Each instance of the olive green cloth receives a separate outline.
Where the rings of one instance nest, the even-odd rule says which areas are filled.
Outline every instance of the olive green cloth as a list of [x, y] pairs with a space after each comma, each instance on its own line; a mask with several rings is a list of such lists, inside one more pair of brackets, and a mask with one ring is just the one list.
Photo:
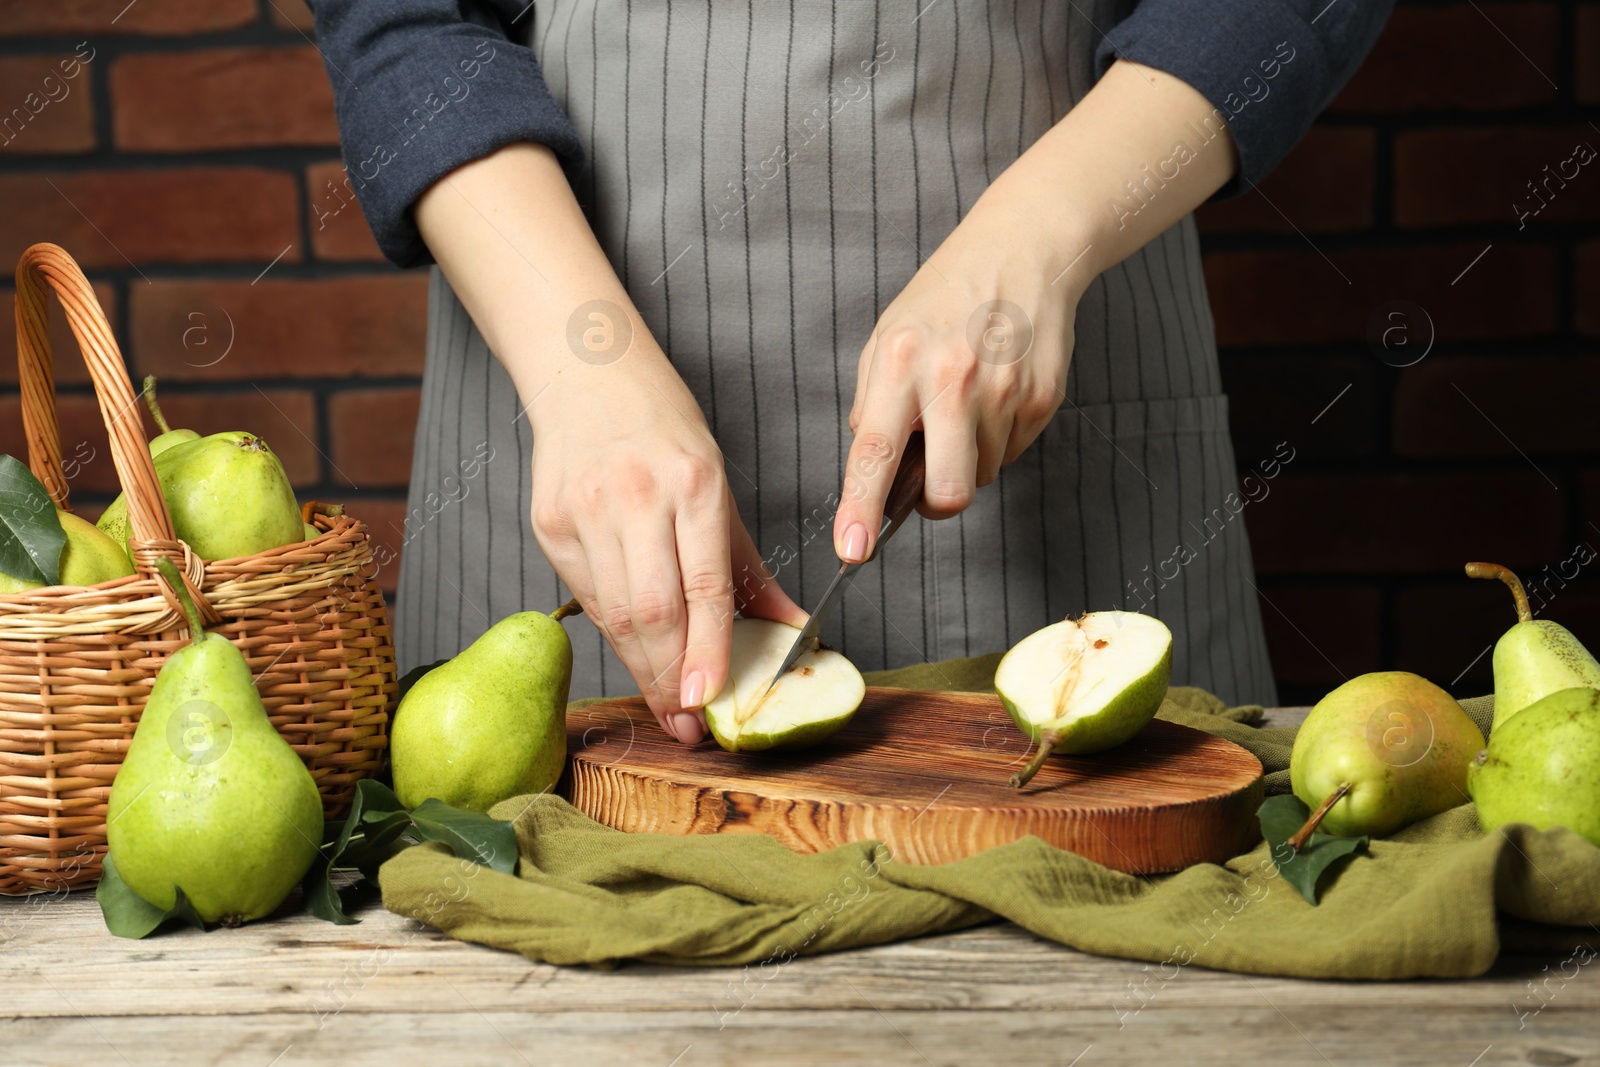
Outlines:
[[[1276, 875], [1264, 843], [1224, 865], [1199, 865], [1169, 876], [1139, 877], [1112, 871], [1031, 837], [949, 865], [921, 866], [894, 862], [878, 842], [862, 842], [804, 857], [761, 835], [673, 837], [623, 834], [592, 821], [559, 798], [543, 795], [509, 799], [491, 813], [514, 821], [522, 857], [516, 877], [454, 859], [440, 846], [416, 846], [387, 861], [380, 874], [384, 906], [461, 938], [553, 963], [609, 965], [629, 958], [684, 964], [775, 966], [804, 955], [911, 938], [1003, 918], [1077, 950], [1160, 963], [1147, 971], [1149, 993], [1189, 964], [1254, 974], [1373, 979], [1474, 976], [1486, 970], [1502, 950], [1562, 950], [1600, 941], [1600, 850], [1572, 832], [1515, 827], [1486, 837], [1467, 804], [1376, 842], [1324, 876], [1321, 904], [1314, 908]], [[1261, 709], [1230, 709], [1198, 690], [1173, 689], [1159, 716], [1236, 741], [1263, 760], [1269, 793], [1285, 791], [1294, 730], [1254, 728]], [[956, 690], [988, 690], [997, 658], [991, 655], [869, 675], [869, 684]], [[1487, 726], [1487, 698], [1464, 705]]]

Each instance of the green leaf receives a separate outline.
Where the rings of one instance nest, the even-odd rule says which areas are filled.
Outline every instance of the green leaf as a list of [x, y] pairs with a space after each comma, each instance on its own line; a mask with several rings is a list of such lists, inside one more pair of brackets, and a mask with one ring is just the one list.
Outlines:
[[401, 810], [364, 823], [358, 835], [353, 836], [337, 866], [344, 869], [357, 869], [370, 876], [375, 876], [377, 868], [397, 851], [393, 843], [413, 829], [412, 817]]
[[303, 905], [308, 912], [318, 918], [340, 925], [350, 925], [361, 921], [346, 914], [342, 897], [332, 883], [330, 866], [324, 861], [318, 861], [302, 882], [303, 896]]
[[1257, 812], [1263, 835], [1269, 846], [1274, 865], [1289, 884], [1293, 885], [1310, 904], [1317, 905], [1317, 885], [1321, 876], [1333, 863], [1366, 845], [1368, 836], [1342, 837], [1315, 831], [1298, 852], [1292, 851], [1285, 842], [1305, 824], [1311, 810], [1294, 795], [1283, 795], [1267, 799]]
[[175, 887], [175, 902], [171, 909], [163, 910], [140, 897], [121, 879], [111, 855], [107, 854], [103, 861], [101, 878], [96, 890], [96, 898], [102, 909], [103, 918], [109, 931], [116, 936], [134, 939], [144, 938], [171, 919], [177, 919], [202, 930], [206, 929], [206, 925], [180, 889]]
[[381, 820], [391, 814], [407, 810], [390, 787], [383, 783], [370, 779], [363, 779], [357, 783], [356, 792], [349, 821], [368, 821]]
[[350, 812], [346, 819], [326, 825], [321, 854], [302, 881], [303, 896], [306, 909], [319, 918], [339, 924], [352, 924], [360, 921], [346, 914], [342, 892], [332, 883], [335, 871], [357, 869], [366, 877], [374, 875], [377, 867], [394, 852], [389, 846], [412, 826], [409, 815], [389, 788], [371, 779], [358, 781]]
[[[380, 865], [414, 841], [427, 840], [445, 843], [458, 858], [469, 859], [505, 873], [513, 873], [518, 853], [512, 825], [479, 813], [455, 808], [431, 798], [413, 811], [407, 811], [388, 787], [370, 779], [359, 781], [348, 818], [327, 826], [319, 859], [302, 882], [305, 909], [321, 919], [343, 925], [360, 921], [347, 914], [346, 906], [352, 896], [375, 884]], [[336, 873], [358, 871], [361, 878], [340, 890], [334, 883]]]
[[386, 786], [368, 778], [358, 782], [350, 813], [343, 821], [327, 825], [325, 832], [327, 839], [322, 850], [336, 865], [357, 830], [369, 823], [381, 823], [394, 814], [404, 815], [406, 810], [392, 791]]
[[0, 455], [0, 571], [17, 579], [53, 586], [59, 583], [59, 564], [66, 537], [53, 502], [44, 487], [26, 466], [10, 455]]
[[445, 843], [457, 857], [472, 860], [501, 873], [514, 873], [518, 852], [515, 834], [511, 823], [491, 818], [487, 814], [455, 808], [431, 797], [413, 810], [411, 816], [417, 834], [426, 839]]
[[1278, 846], [1302, 827], [1309, 816], [1309, 809], [1295, 795], [1287, 794], [1270, 798], [1264, 801], [1257, 812], [1263, 836], [1272, 846], [1275, 854]]

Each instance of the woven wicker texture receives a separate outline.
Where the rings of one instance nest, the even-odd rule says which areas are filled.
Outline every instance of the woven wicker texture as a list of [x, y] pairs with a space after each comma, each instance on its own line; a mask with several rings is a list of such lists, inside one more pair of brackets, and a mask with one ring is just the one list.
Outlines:
[[110, 438], [112, 458], [128, 499], [136, 575], [90, 587], [60, 586], [0, 597], [0, 894], [24, 894], [93, 884], [106, 848], [106, 812], [110, 789], [158, 670], [188, 636], [178, 603], [154, 566], [163, 555], [173, 558], [211, 631], [224, 635], [245, 654], [272, 723], [310, 767], [330, 819], [346, 812], [357, 781], [378, 771], [397, 686], [391, 631], [365, 526], [347, 515], [318, 512], [311, 518], [322, 536], [248, 557], [203, 562], [176, 538], [150, 457], [135, 394], [110, 327], [82, 273], [66, 251], [47, 243], [26, 250], [17, 269], [15, 295], [22, 408], [31, 469], [63, 509], [69, 506], [61, 455], [47, 324], [49, 291], [54, 290], [83, 352]]

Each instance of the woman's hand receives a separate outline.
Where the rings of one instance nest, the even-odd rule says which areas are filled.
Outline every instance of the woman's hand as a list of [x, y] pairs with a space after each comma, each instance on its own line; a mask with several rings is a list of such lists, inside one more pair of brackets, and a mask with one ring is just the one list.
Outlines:
[[1015, 460], [1040, 433], [1063, 399], [1073, 344], [1073, 323], [1080, 287], [1049, 268], [1060, 252], [1038, 237], [1038, 228], [994, 205], [980, 202], [882, 314], [860, 357], [857, 388], [849, 420], [854, 436], [835, 532], [839, 558], [855, 562], [870, 556], [883, 516], [884, 501], [906, 439], [916, 429], [924, 431], [927, 463], [920, 513], [934, 519], [953, 516], [972, 504], [976, 490], [994, 481], [1001, 466]]
[[704, 737], [700, 708], [726, 684], [733, 610], [800, 625], [807, 618], [770, 577], [734, 508], [718, 450], [695, 401], [643, 324], [585, 220], [554, 154], [542, 146], [515, 143], [458, 169], [428, 189], [415, 206], [418, 225], [430, 249], [516, 388], [534, 433], [532, 515], [535, 536], [558, 573], [623, 661], [664, 730], [690, 745]]
[[920, 511], [931, 519], [955, 515], [1032, 443], [1064, 400], [1077, 303], [1092, 279], [1163, 232], [1219, 189], [1237, 170], [1236, 150], [1224, 124], [1199, 92], [1170, 75], [1127, 61], [1117, 61], [1079, 104], [1000, 175], [881, 316], [861, 355], [850, 423], [855, 435], [834, 530], [836, 553], [855, 563], [871, 556], [883, 518], [883, 505], [910, 432], [925, 432], [928, 465]]
[[802, 626], [806, 616], [769, 576], [737, 512], [725, 476], [722, 457], [691, 395], [658, 353], [632, 353], [615, 364], [566, 374], [529, 410], [534, 426], [532, 523], [540, 547], [633, 676], [663, 729], [687, 744], [697, 743], [705, 731], [699, 709], [726, 684], [733, 609]]

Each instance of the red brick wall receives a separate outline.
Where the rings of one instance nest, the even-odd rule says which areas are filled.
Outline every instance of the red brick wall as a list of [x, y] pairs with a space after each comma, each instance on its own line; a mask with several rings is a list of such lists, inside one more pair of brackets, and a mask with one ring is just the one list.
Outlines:
[[[1366, 64], [1302, 143], [1258, 191], [1199, 213], [1241, 472], [1288, 440], [1297, 454], [1263, 501], [1246, 508], [1276, 670], [1289, 698], [1310, 699], [1347, 676], [1383, 667], [1415, 670], [1459, 693], [1487, 690], [1490, 656], [1473, 661], [1513, 619], [1505, 591], [1460, 576], [1464, 561], [1487, 558], [1548, 582], [1548, 615], [1600, 645], [1600, 564], [1562, 566], [1579, 544], [1600, 548], [1600, 229], [1600, 160], [1558, 173], [1580, 143], [1600, 148], [1600, 3], [1431, 3], [1400, 6]], [[1520, 223], [1513, 204], [1539, 208], [1526, 183], [1547, 181], [1546, 206]], [[1425, 310], [1434, 342], [1420, 362], [1430, 328], [1422, 316], [1384, 317], [1397, 299]]]
[[[1487, 558], [1551, 577], [1581, 542], [1600, 546], [1600, 365], [1593, 359], [1600, 334], [1600, 161], [1560, 184], [1559, 170], [1578, 144], [1600, 145], [1600, 1], [1446, 3], [1401, 6], [1372, 57], [1300, 147], [1258, 191], [1200, 213], [1241, 473], [1248, 475], [1287, 441], [1295, 457], [1247, 508], [1274, 658], [1288, 698], [1313, 698], [1343, 677], [1388, 666], [1417, 670], [1462, 693], [1487, 687], [1488, 656], [1471, 663], [1511, 619], [1503, 592], [1458, 576], [1466, 559]], [[343, 500], [396, 547], [423, 354], [424, 278], [385, 266], [354, 208], [331, 213], [339, 168], [330, 93], [301, 0], [139, 0], [134, 4], [58, 0], [14, 6], [0, 22], [0, 264], [41, 238], [64, 244], [90, 272], [135, 374], [158, 373], [172, 420], [205, 431], [245, 427], [263, 433], [283, 456], [301, 495]], [[91, 514], [116, 490], [102, 431], [71, 341], [58, 329], [64, 439], [96, 450], [73, 484]], [[1563, 588], [1549, 584], [1550, 614], [1600, 644], [1600, 563]], [[13, 352], [0, 351], [0, 450], [21, 454]], [[1512, 204], [1537, 207], [1527, 182], [1549, 182], [1548, 204], [1520, 227]], [[3, 120], [31, 100], [38, 114]]]
[[[330, 89], [302, 0], [140, 0], [129, 7], [95, 0], [55, 0], [15, 6], [0, 21], [0, 261], [7, 277], [20, 251], [35, 240], [55, 240], [75, 256], [93, 280], [134, 375], [159, 374], [163, 406], [172, 422], [205, 432], [244, 428], [263, 434], [281, 456], [301, 498], [342, 500], [397, 550], [424, 346], [425, 276], [395, 271], [382, 260], [355, 206], [341, 211], [327, 183], [342, 178]], [[57, 314], [55, 329], [64, 451], [94, 450], [72, 481], [79, 510], [93, 516], [117, 489], [101, 422], [71, 337]], [[13, 334], [7, 326], [0, 345], [0, 451], [23, 455]], [[392, 591], [396, 567], [381, 574]]]

